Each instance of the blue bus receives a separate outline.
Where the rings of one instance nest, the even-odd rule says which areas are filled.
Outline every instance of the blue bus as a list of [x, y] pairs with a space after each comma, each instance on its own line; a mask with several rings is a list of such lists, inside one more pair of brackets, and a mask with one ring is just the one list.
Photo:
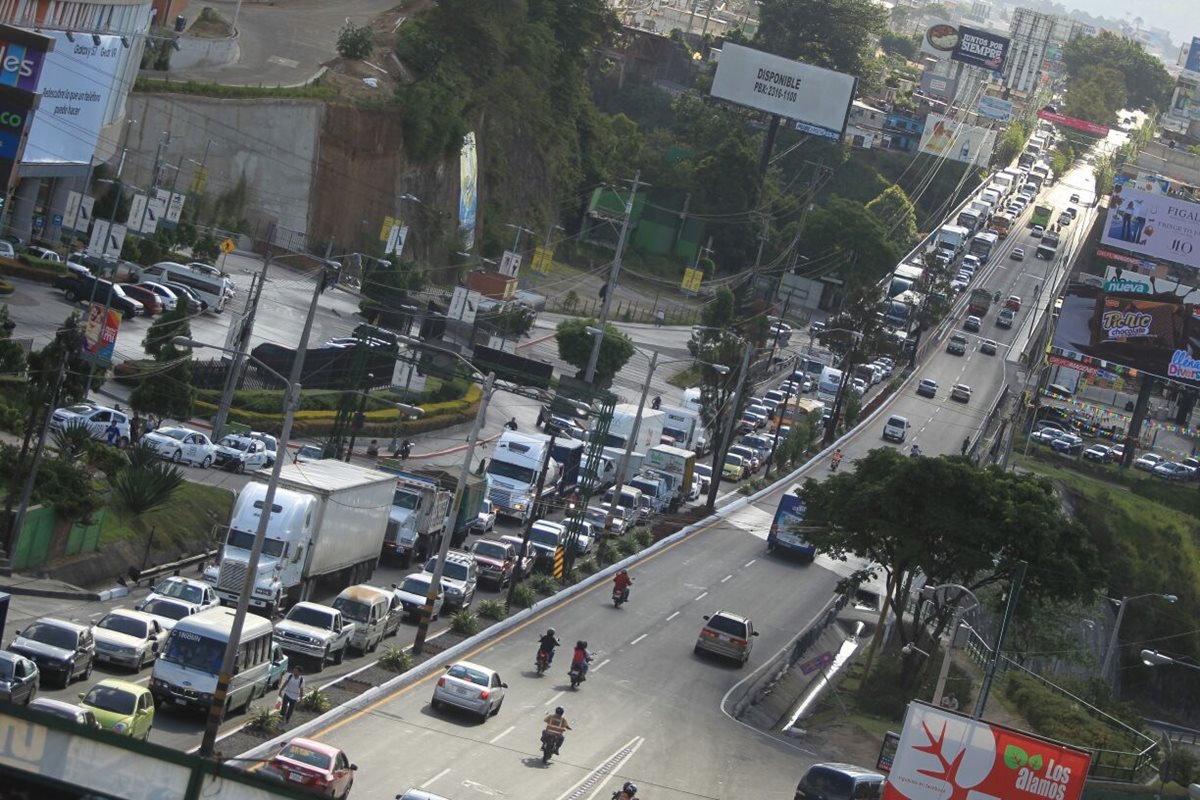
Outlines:
[[800, 488], [794, 485], [780, 500], [768, 534], [767, 543], [768, 551], [773, 552], [779, 549], [798, 556], [810, 562], [816, 557], [816, 547], [804, 539], [796, 529], [803, 522], [805, 506], [802, 500], [794, 493]]

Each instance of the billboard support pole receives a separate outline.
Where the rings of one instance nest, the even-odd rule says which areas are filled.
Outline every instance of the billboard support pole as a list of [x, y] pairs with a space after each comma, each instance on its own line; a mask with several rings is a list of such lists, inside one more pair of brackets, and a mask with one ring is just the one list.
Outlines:
[[1015, 614], [1016, 607], [1027, 566], [1027, 561], [1018, 561], [1016, 571], [1009, 593], [1004, 615], [980, 690], [972, 717], [977, 720], [981, 718], [984, 712], [988, 696], [1000, 661], [1001, 651], [1005, 636]]
[[773, 114], [769, 124], [763, 147], [759, 170], [760, 178], [765, 178], [781, 121], [781, 117], [777, 114]]
[[1136, 450], [1142, 425], [1146, 417], [1150, 396], [1157, 383], [1155, 377], [1142, 372], [1142, 379], [1134, 410], [1126, 433], [1123, 456], [1118, 469], [1126, 472], [1136, 456]]

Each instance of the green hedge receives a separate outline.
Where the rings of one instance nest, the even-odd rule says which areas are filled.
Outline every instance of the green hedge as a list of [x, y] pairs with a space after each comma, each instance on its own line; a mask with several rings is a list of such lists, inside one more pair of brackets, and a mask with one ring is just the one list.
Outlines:
[[0, 295], [9, 295], [14, 293], [15, 289], [14, 285], [7, 281], [0, 278]]
[[336, 89], [329, 86], [315, 85], [294, 87], [236, 86], [189, 81], [183, 82], [143, 78], [139, 77], [135, 81], [134, 91], [141, 92], [183, 94], [218, 98], [237, 99], [272, 98], [295, 99], [328, 100], [338, 97]]
[[6, 276], [22, 278], [43, 283], [52, 284], [66, 273], [66, 267], [60, 263], [31, 258], [31, 263], [23, 263], [5, 258], [0, 258], [0, 269]]

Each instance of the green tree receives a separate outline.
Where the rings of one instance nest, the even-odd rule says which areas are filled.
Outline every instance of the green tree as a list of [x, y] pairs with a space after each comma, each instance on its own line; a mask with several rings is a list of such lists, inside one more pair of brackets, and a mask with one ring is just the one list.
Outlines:
[[[1141, 43], [1109, 31], [1104, 31], [1096, 36], [1078, 36], [1070, 40], [1063, 48], [1063, 60], [1071, 80], [1085, 79], [1098, 69], [1112, 70], [1118, 73], [1131, 107], [1143, 109], [1166, 107], [1175, 83], [1159, 59], [1147, 52]], [[1068, 85], [1066, 97], [1068, 108], [1087, 108], [1082, 104], [1077, 105], [1070, 95], [1074, 89], [1073, 83]]]
[[1065, 114], [1108, 126], [1115, 121], [1119, 111], [1128, 105], [1128, 95], [1124, 78], [1119, 71], [1113, 68], [1095, 65], [1084, 74], [1069, 78], [1063, 110]]
[[820, 260], [826, 271], [839, 270], [845, 277], [875, 283], [896, 266], [899, 256], [896, 246], [888, 239], [888, 232], [863, 204], [833, 196], [825, 206], [812, 212], [805, 230], [802, 243], [811, 260]]
[[888, 54], [897, 55], [909, 60], [915, 59], [919, 50], [920, 42], [920, 35], [908, 35], [889, 32], [884, 33], [880, 38], [879, 43], [883, 50]]
[[[704, 214], [733, 219], [745, 218], [745, 210], [756, 207], [759, 194], [759, 152], [738, 127], [698, 161], [693, 177], [701, 189], [701, 194], [697, 201], [697, 210]], [[719, 262], [724, 264], [727, 272], [741, 272], [751, 265], [756, 244], [757, 231], [754, 222], [748, 220], [739, 224], [724, 224], [710, 228]]]
[[866, 76], [868, 64], [874, 59], [875, 43], [886, 30], [886, 9], [868, 0], [762, 0], [759, 5], [760, 24], [754, 40], [755, 47], [777, 55], [856, 76]]
[[714, 294], [712, 298], [701, 310], [701, 324], [706, 327], [721, 329], [728, 329], [732, 327], [735, 320], [736, 308], [736, 301], [733, 292], [725, 287], [720, 287]]
[[1000, 164], [1008, 164], [1018, 157], [1023, 150], [1029, 137], [1029, 126], [1021, 120], [1013, 120], [1005, 130], [997, 143], [993, 162]]
[[893, 184], [877, 197], [866, 204], [865, 208], [880, 224], [886, 233], [888, 240], [900, 251], [907, 251], [916, 241], [919, 235], [916, 222], [916, 211], [910, 199], [900, 186]]
[[19, 375], [25, 372], [26, 360], [24, 350], [20, 345], [12, 340], [12, 324], [8, 304], [0, 306], [0, 374], [11, 375]]
[[184, 480], [184, 475], [175, 465], [162, 461], [147, 444], [142, 443], [132, 448], [129, 466], [119, 472], [113, 482], [113, 488], [124, 509], [134, 515], [142, 515], [168, 502]]
[[339, 31], [336, 44], [338, 54], [344, 58], [358, 60], [364, 59], [370, 56], [374, 49], [374, 40], [371, 28], [367, 25], [357, 26], [347, 20]]
[[[41, 349], [30, 353], [28, 361], [29, 367], [29, 382], [26, 389], [27, 396], [32, 406], [41, 406], [49, 401], [50, 394], [53, 390], [64, 349], [68, 351], [62, 389], [59, 399], [60, 406], [84, 400], [90, 363], [83, 359], [81, 349], [83, 333], [79, 314], [73, 311], [65, 320], [54, 338]], [[103, 386], [106, 368], [95, 367], [92, 383], [93, 390], [97, 391]]]
[[[560, 358], [578, 369], [581, 379], [589, 362], [595, 338], [585, 328], [599, 326], [596, 319], [568, 319], [560, 322], [556, 329], [556, 339]], [[633, 355], [634, 349], [632, 341], [609, 322], [605, 328], [605, 333], [600, 349], [595, 372], [597, 381], [607, 384], [620, 371]]]
[[154, 360], [155, 368], [151, 374], [142, 378], [130, 395], [130, 403], [140, 412], [178, 419], [188, 419], [191, 415], [196, 392], [191, 383], [191, 370], [190, 351], [178, 347], [174, 342], [175, 337], [191, 337], [189, 314], [185, 305], [179, 304], [177, 308], [162, 315], [151, 325], [142, 343], [145, 350]]

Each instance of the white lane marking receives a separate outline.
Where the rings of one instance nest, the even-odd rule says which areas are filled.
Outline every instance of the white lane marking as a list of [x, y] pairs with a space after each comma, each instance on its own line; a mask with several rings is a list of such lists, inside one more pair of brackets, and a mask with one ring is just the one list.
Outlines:
[[642, 634], [630, 642], [631, 645], [635, 645], [644, 639], [647, 638], [648, 634]]
[[618, 767], [631, 758], [645, 740], [640, 736], [636, 736], [595, 767], [578, 782], [556, 798], [556, 800], [579, 800], [587, 796], [589, 800], [595, 796], [609, 776], [617, 771]]
[[732, 579], [733, 576], [734, 575], [730, 574], [721, 579], [720, 583], [724, 583]]
[[699, 595], [695, 598], [694, 602], [702, 599], [708, 595], [708, 591], [704, 591]]
[[[445, 768], [420, 786], [421, 789], [425, 789], [441, 778], [448, 774], [451, 770], [451, 768]], [[512, 731], [512, 728], [508, 729]]]
[[671, 614], [667, 617], [665, 621], [670, 621], [680, 615], [681, 611], [676, 611]]
[[544, 705], [548, 706], [553, 705], [565, 694], [565, 691], [560, 691], [547, 701]]
[[594, 666], [590, 667], [589, 671], [595, 672], [599, 670], [609, 663], [610, 663], [611, 659], [607, 659]]
[[749, 567], [756, 563], [757, 559], [753, 559], [744, 564], [744, 568], [748, 568]]
[[[491, 739], [489, 741], [490, 744], [494, 744], [514, 730], [515, 730], [515, 725], [509, 727], [495, 736]], [[425, 788], [424, 784], [421, 788]], [[449, 772], [449, 769], [445, 770]]]

